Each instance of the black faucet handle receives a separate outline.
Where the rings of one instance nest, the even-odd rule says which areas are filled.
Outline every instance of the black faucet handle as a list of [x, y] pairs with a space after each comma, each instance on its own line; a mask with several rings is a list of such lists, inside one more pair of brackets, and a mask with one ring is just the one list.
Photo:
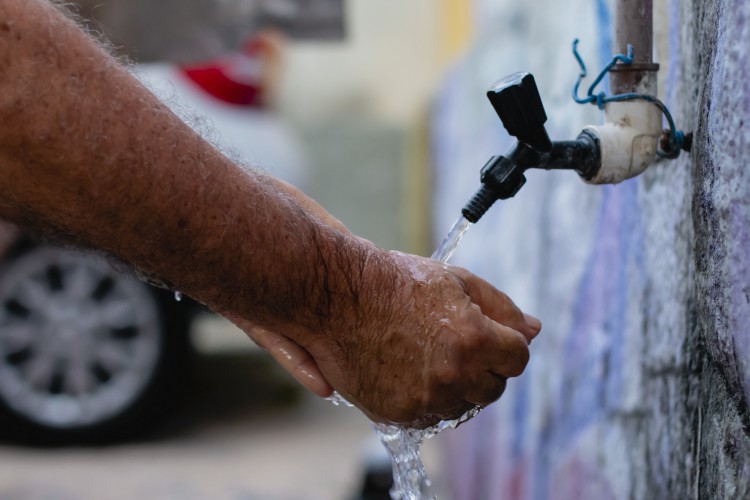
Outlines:
[[505, 77], [497, 82], [488, 90], [487, 95], [491, 103], [509, 134], [515, 137], [521, 142], [540, 152], [547, 152], [551, 150], [551, 142], [544, 126], [547, 118], [533, 75], [525, 72], [518, 72]]

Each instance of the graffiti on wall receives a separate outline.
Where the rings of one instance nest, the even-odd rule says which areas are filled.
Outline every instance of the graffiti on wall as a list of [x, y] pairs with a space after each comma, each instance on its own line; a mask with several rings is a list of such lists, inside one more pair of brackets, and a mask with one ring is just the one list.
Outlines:
[[[701, 387], [700, 367], [716, 362], [730, 392], [737, 389], [745, 398], [735, 433], [728, 417], [716, 432], [745, 437], [750, 420], [746, 402], [750, 383], [750, 338], [745, 331], [750, 318], [750, 246], [748, 181], [739, 158], [750, 158], [748, 135], [737, 133], [750, 110], [747, 51], [750, 46], [749, 7], [736, 0], [703, 15], [695, 10], [710, 7], [668, 0], [655, 3], [656, 44], [661, 57], [663, 96], [680, 121], [706, 135], [705, 164], [725, 162], [723, 172], [712, 166], [694, 191], [690, 157], [654, 165], [642, 176], [615, 186], [591, 187], [565, 172], [533, 172], [516, 198], [499, 204], [468, 233], [454, 261], [490, 280], [525, 309], [541, 317], [545, 329], [531, 347], [532, 359], [523, 377], [512, 381], [502, 400], [447, 438], [446, 469], [455, 499], [529, 498], [581, 499], [694, 497], [711, 468], [721, 467], [705, 460], [708, 444], [699, 438], [706, 423], [702, 401], [712, 396], [713, 387]], [[436, 179], [435, 228], [439, 235], [479, 181], [476, 172], [490, 154], [502, 153], [511, 143], [482, 99], [485, 87], [504, 74], [522, 70], [534, 72], [549, 116], [548, 129], [553, 139], [573, 138], [585, 124], [600, 118], [575, 106], [568, 96], [577, 69], [565, 46], [576, 36], [590, 50], [585, 59], [605, 61], [611, 57], [610, 8], [606, 1], [575, 1], [562, 10], [552, 4], [525, 8], [518, 2], [477, 1], [479, 35], [473, 49], [447, 78], [435, 107], [433, 137]], [[735, 492], [750, 480], [741, 458], [720, 451], [725, 480]], [[690, 27], [718, 31], [714, 58], [698, 57], [691, 41]], [[715, 107], [704, 111], [706, 130], [700, 130], [694, 111], [701, 101]], [[709, 82], [704, 100], [683, 97], [696, 95], [700, 75]], [[693, 233], [694, 192], [704, 222]], [[698, 326], [700, 322], [711, 359], [705, 361]], [[711, 406], [713, 412], [736, 411], [732, 403]], [[695, 273], [706, 295], [695, 295]], [[740, 449], [741, 437], [724, 448]], [[742, 110], [746, 113], [722, 113], [715, 110]]]

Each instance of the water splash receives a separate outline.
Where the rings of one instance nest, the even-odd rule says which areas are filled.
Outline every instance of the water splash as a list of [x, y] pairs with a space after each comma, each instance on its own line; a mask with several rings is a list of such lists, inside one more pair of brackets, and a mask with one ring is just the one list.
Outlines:
[[433, 500], [437, 498], [430, 492], [431, 483], [426, 474], [419, 450], [425, 437], [422, 431], [403, 427], [383, 424], [373, 424], [373, 428], [389, 454], [392, 464], [394, 484], [390, 491], [392, 500], [415, 500], [424, 499]]
[[[442, 421], [431, 427], [424, 429], [416, 429], [394, 425], [373, 423], [372, 426], [388, 453], [392, 461], [394, 485], [390, 492], [391, 498], [395, 500], [436, 500], [434, 494], [430, 492], [431, 483], [426, 474], [420, 453], [420, 447], [423, 441], [436, 435], [445, 429], [454, 428], [478, 414], [480, 407], [476, 406], [458, 419], [449, 421]], [[432, 255], [433, 259], [446, 263], [453, 255], [461, 239], [471, 225], [469, 221], [462, 217], [456, 221], [447, 235]], [[327, 399], [336, 405], [354, 406], [335, 392]]]
[[420, 448], [423, 441], [436, 435], [446, 429], [452, 429], [477, 415], [481, 408], [477, 406], [457, 419], [449, 421], [442, 421], [434, 426], [424, 429], [417, 429], [385, 424], [373, 424], [372, 426], [391, 458], [394, 484], [390, 492], [391, 498], [395, 500], [436, 500], [436, 496], [430, 491], [431, 482], [426, 473], [424, 465], [421, 459]]

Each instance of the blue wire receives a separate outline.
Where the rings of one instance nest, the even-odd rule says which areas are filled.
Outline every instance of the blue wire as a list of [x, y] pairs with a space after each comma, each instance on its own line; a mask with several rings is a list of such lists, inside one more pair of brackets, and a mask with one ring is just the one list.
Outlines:
[[684, 142], [684, 133], [676, 128], [671, 114], [666, 106], [656, 97], [644, 94], [632, 93], [619, 94], [608, 96], [602, 91], [597, 94], [593, 94], [596, 88], [611, 69], [619, 62], [628, 65], [633, 63], [633, 47], [628, 43], [627, 50], [627, 55], [617, 54], [612, 59], [600, 72], [588, 89], [586, 97], [581, 98], [577, 95], [582, 81], [587, 75], [586, 67], [577, 49], [579, 39], [574, 39], [572, 46], [573, 54], [581, 69], [577, 80], [574, 85], [572, 95], [574, 101], [580, 104], [596, 104], [599, 109], [604, 109], [606, 103], [633, 100], [644, 100], [657, 106], [664, 115], [669, 125], [669, 148], [665, 151], [656, 151], [661, 158], [677, 158]]

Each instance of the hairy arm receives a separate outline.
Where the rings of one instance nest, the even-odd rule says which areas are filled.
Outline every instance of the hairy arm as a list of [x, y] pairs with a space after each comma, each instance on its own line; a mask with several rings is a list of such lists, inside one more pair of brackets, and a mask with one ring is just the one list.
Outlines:
[[[328, 300], [325, 285], [334, 286], [338, 280], [323, 281], [320, 274], [308, 272], [323, 266], [347, 279], [352, 278], [336, 261], [355, 258], [339, 253], [369, 251], [362, 245], [341, 244], [341, 234], [313, 218], [282, 184], [260, 172], [240, 168], [211, 148], [72, 24], [44, 2], [6, 1], [0, 28], [0, 62], [2, 66], [0, 102], [0, 156], [3, 166], [1, 193], [10, 207], [24, 207], [28, 218], [120, 256], [165, 279], [204, 302], [259, 319], [283, 316], [290, 320], [315, 319], [308, 313], [327, 314]], [[277, 270], [300, 271], [291, 279], [285, 279]], [[240, 281], [250, 275], [253, 282]], [[278, 286], [282, 278], [288, 286]]]
[[[334, 387], [377, 420], [414, 421], [427, 414], [445, 416], [459, 412], [461, 404], [485, 404], [498, 396], [505, 377], [519, 374], [527, 360], [526, 340], [538, 331], [506, 297], [468, 273], [423, 260], [387, 253], [352, 235], [303, 194], [262, 173], [237, 166], [207, 144], [53, 6], [44, 0], [0, 0], [0, 173], [0, 204], [4, 215], [22, 223], [30, 223], [105, 250], [160, 278], [238, 323], [310, 389], [324, 396]], [[461, 376], [484, 387], [482, 396], [467, 398], [466, 390], [459, 390]], [[403, 399], [389, 396], [400, 383], [410, 387]], [[489, 379], [477, 382], [478, 372], [493, 374]], [[481, 363], [468, 357], [483, 351]], [[500, 356], [485, 360], [488, 350]], [[470, 361], [475, 367], [453, 367]]]

